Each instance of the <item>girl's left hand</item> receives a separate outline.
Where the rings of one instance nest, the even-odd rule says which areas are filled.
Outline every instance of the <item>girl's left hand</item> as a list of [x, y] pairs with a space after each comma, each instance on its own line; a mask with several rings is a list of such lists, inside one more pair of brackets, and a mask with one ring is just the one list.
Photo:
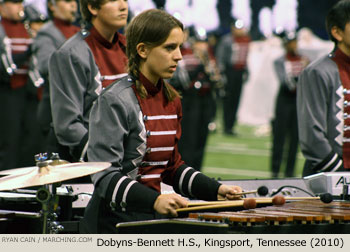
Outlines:
[[242, 188], [239, 186], [235, 186], [221, 185], [218, 190], [218, 198], [223, 198], [227, 200], [237, 200], [241, 198], [241, 195], [234, 195], [242, 192]]

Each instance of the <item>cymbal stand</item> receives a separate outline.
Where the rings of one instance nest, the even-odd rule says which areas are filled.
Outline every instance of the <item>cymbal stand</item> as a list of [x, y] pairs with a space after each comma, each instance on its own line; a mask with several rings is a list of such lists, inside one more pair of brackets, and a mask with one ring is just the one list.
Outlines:
[[[49, 234], [57, 233], [65, 228], [54, 220], [58, 219], [55, 210], [56, 206], [58, 203], [58, 197], [56, 192], [57, 184], [53, 184], [51, 185], [44, 185], [37, 190], [36, 196], [37, 200], [42, 204], [42, 209], [41, 211], [43, 223], [43, 234]], [[34, 157], [37, 162], [37, 166], [41, 169], [48, 169], [49, 162], [48, 162], [46, 153], [42, 154], [39, 154]]]
[[[58, 199], [56, 193], [51, 193], [49, 189], [48, 190], [48, 185], [46, 185], [38, 189], [36, 196], [37, 200], [42, 204], [42, 210], [41, 210], [43, 225], [43, 234], [51, 234], [58, 233], [64, 229], [65, 228], [56, 221], [57, 217], [57, 215], [55, 211], [55, 206], [57, 203]], [[56, 184], [51, 186], [56, 187]]]
[[47, 234], [48, 226], [49, 205], [50, 197], [51, 197], [50, 193], [47, 189], [46, 186], [44, 186], [38, 190], [36, 196], [37, 200], [42, 204], [42, 208], [41, 212], [43, 223], [43, 234]]

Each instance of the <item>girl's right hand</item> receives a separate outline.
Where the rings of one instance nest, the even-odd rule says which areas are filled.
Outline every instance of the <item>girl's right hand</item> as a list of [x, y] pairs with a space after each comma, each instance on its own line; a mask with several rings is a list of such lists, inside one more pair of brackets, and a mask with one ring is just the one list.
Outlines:
[[165, 215], [169, 215], [173, 217], [177, 217], [178, 215], [175, 209], [187, 207], [188, 203], [184, 198], [177, 194], [173, 193], [174, 194], [162, 194], [158, 196], [154, 204], [154, 210], [155, 210], [159, 213]]

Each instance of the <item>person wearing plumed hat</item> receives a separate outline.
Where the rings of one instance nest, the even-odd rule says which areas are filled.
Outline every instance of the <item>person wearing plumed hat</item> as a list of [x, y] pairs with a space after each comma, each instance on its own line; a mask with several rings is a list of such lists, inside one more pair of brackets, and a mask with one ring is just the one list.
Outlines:
[[12, 169], [19, 166], [21, 158], [20, 151], [24, 132], [23, 125], [25, 115], [24, 111], [26, 107], [27, 97], [28, 64], [31, 55], [30, 44], [33, 42], [23, 24], [24, 14], [23, 0], [0, 0], [0, 13], [1, 17], [0, 26], [0, 53], [1, 57], [0, 64], [0, 116], [1, 120], [0, 127], [0, 170]]
[[234, 136], [238, 133], [235, 130], [237, 119], [237, 114], [239, 107], [241, 94], [243, 85], [248, 77], [248, 68], [247, 61], [251, 39], [248, 28], [241, 19], [233, 19], [231, 23], [231, 32], [223, 36], [217, 45], [216, 54], [217, 62], [222, 74], [226, 79], [224, 87], [225, 93], [223, 99], [223, 122], [224, 134], [230, 136]]
[[277, 35], [281, 37], [282, 42], [285, 53], [274, 61], [274, 67], [280, 85], [277, 97], [275, 103], [275, 109], [274, 118], [272, 121], [272, 144], [271, 167], [272, 177], [278, 177], [282, 163], [283, 157], [286, 156], [286, 167], [284, 171], [284, 177], [293, 177], [294, 175], [296, 156], [298, 148], [298, 130], [297, 121], [296, 98], [296, 84], [301, 71], [305, 68], [309, 61], [306, 57], [299, 54], [297, 50], [297, 38], [295, 32], [285, 32], [285, 31]]
[[[34, 56], [37, 63], [35, 64], [38, 69], [33, 71], [32, 76], [37, 79], [33, 81], [37, 87], [41, 86], [43, 90], [41, 100], [40, 100], [36, 115], [38, 119], [41, 132], [45, 138], [44, 151], [50, 153], [57, 153], [62, 152], [53, 131], [50, 100], [50, 95], [49, 70], [49, 59], [52, 54], [70, 38], [80, 30], [80, 27], [74, 25], [77, 16], [78, 8], [77, 4], [75, 0], [66, 1], [58, 0], [49, 0], [47, 3], [47, 7], [50, 20], [42, 28], [34, 40], [33, 46]], [[61, 158], [64, 158], [64, 151]], [[41, 77], [43, 81], [39, 81]]]
[[33, 6], [32, 5], [28, 5], [24, 7], [24, 16], [25, 14], [24, 23], [26, 28], [28, 32], [32, 38], [36, 37], [36, 34], [48, 19], [48, 18]]
[[189, 45], [182, 47], [183, 60], [179, 64], [182, 70], [186, 73], [187, 79], [181, 77], [179, 68], [170, 82], [173, 85], [181, 92], [182, 100], [183, 117], [181, 123], [182, 133], [182, 137], [179, 142], [179, 150], [184, 161], [195, 169], [201, 171], [207, 138], [209, 133], [209, 124], [214, 118], [216, 106], [214, 91], [220, 79], [219, 71], [216, 65], [214, 55], [211, 54], [208, 41], [207, 31], [201, 27], [192, 27], [189, 30], [189, 38], [183, 43]]

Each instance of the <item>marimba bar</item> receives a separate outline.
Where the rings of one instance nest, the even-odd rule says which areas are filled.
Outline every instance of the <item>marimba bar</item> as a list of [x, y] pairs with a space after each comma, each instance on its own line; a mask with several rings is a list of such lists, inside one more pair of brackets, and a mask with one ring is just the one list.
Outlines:
[[[225, 223], [230, 225], [232, 231], [245, 231], [255, 233], [260, 233], [262, 228], [268, 233], [273, 233], [278, 230], [279, 233], [284, 227], [289, 230], [294, 229], [294, 233], [307, 232], [304, 230], [309, 230], [310, 233], [320, 233], [325, 232], [315, 230], [319, 227], [320, 230], [334, 230], [334, 232], [343, 233], [350, 233], [350, 202], [346, 202], [336, 201], [326, 204], [320, 201], [310, 201], [303, 200], [299, 201], [289, 202], [281, 206], [270, 206], [247, 210], [237, 211], [223, 211], [214, 213], [210, 212], [195, 212], [189, 213], [188, 217], [190, 218], [213, 222]], [[253, 228], [257, 226], [260, 231], [248, 230], [248, 228]]]

